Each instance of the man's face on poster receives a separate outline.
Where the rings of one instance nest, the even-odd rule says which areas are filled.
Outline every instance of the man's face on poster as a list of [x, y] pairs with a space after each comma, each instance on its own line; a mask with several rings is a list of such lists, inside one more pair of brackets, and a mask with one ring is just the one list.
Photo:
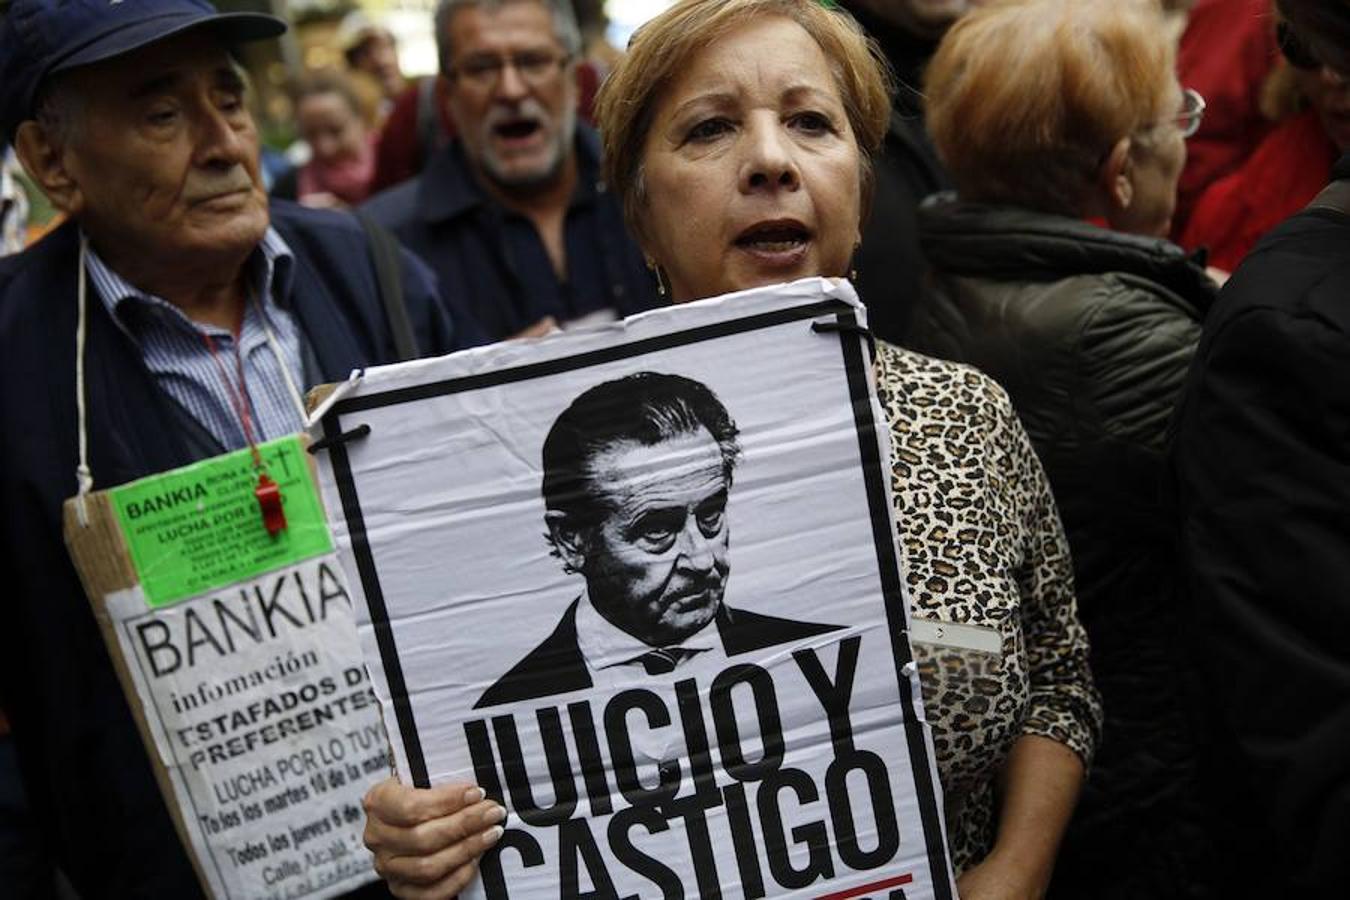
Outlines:
[[603, 519], [579, 538], [576, 567], [586, 579], [591, 603], [609, 622], [654, 647], [676, 644], [708, 624], [720, 609], [729, 573], [729, 531], [726, 515], [729, 481], [721, 449], [708, 431], [703, 429], [649, 446], [635, 441], [619, 441], [600, 450], [589, 463], [592, 497], [603, 512]]

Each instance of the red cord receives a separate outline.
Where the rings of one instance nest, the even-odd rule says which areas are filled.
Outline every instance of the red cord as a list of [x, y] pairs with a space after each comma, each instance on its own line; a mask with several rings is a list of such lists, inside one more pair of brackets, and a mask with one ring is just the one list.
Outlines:
[[209, 333], [201, 332], [204, 341], [211, 354], [240, 422], [245, 439], [252, 454], [255, 468], [259, 470], [264, 468], [253, 427], [246, 388], [246, 379], [240, 346], [240, 336], [242, 332], [242, 317], [243, 313], [241, 308], [239, 327], [235, 329], [233, 353], [235, 359], [238, 378], [238, 386], [232, 383], [221, 360], [216, 341]]

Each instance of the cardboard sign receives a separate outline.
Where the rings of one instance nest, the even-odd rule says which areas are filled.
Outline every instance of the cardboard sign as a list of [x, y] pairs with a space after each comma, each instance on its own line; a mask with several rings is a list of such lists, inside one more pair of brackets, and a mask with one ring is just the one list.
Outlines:
[[324, 898], [343, 893], [377, 878], [360, 837], [365, 823], [360, 798], [390, 767], [388, 744], [357, 642], [350, 594], [326, 524], [303, 437], [291, 436], [259, 447], [271, 473], [281, 485], [289, 527], [274, 538], [263, 527], [252, 489], [257, 480], [248, 450], [232, 453], [86, 497], [88, 523], [81, 525], [73, 499], [66, 504], [66, 536], [175, 823], [206, 892], [215, 898]]
[[592, 330], [371, 371], [323, 417], [319, 474], [342, 560], [353, 580], [362, 645], [387, 720], [399, 775], [411, 784], [474, 781], [508, 808], [506, 830], [467, 896], [495, 898], [655, 897], [946, 898], [954, 897], [932, 751], [907, 638], [907, 615], [889, 498], [889, 450], [856, 300], [848, 284], [813, 279], [650, 313]]
[[158, 607], [247, 579], [276, 567], [332, 551], [332, 542], [302, 440], [297, 436], [260, 445], [260, 453], [270, 476], [276, 480], [284, 498], [288, 527], [274, 537], [263, 526], [254, 492], [256, 477], [251, 453], [245, 449], [111, 489], [111, 501], [147, 602]]

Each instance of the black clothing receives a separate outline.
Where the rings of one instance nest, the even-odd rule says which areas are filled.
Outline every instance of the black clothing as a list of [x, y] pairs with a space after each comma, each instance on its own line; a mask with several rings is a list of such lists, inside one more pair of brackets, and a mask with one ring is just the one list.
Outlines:
[[[580, 600], [575, 600], [569, 607], [552, 633], [484, 692], [474, 707], [476, 709], [566, 693], [593, 687], [589, 671], [577, 643], [576, 614]], [[714, 621], [725, 652], [728, 657], [752, 652], [838, 630], [838, 626], [802, 622], [724, 607], [719, 609]]]
[[1192, 897], [1179, 886], [1197, 881], [1205, 848], [1195, 777], [1194, 723], [1185, 702], [1188, 645], [1179, 632], [1180, 573], [1171, 538], [1172, 509], [1165, 499], [1165, 435], [1215, 287], [1202, 269], [1166, 240], [1127, 235], [1068, 218], [1013, 208], [967, 204], [946, 197], [933, 199], [920, 212], [922, 246], [932, 269], [928, 295], [915, 318], [910, 342], [922, 352], [975, 365], [1006, 388], [1050, 479], [1073, 555], [1079, 612], [1091, 642], [1091, 666], [1106, 710], [1102, 741], [1058, 861], [1055, 896], [1070, 898]]
[[923, 198], [952, 186], [926, 131], [920, 92], [922, 69], [936, 48], [936, 42], [914, 37], [859, 10], [852, 13], [880, 46], [900, 81], [884, 143], [873, 165], [875, 187], [870, 216], [864, 225], [862, 243], [855, 257], [856, 288], [868, 311], [868, 325], [877, 337], [904, 346], [912, 312], [920, 299], [924, 264], [918, 237], [917, 209]]
[[[1205, 667], [1208, 704], [1214, 715], [1214, 837], [1234, 878], [1228, 896], [1337, 897], [1346, 895], [1344, 859], [1350, 844], [1350, 215], [1319, 200], [1265, 236], [1228, 281], [1197, 350], [1177, 424], [1172, 461], [1179, 493], [1180, 537], [1190, 579], [1195, 652]], [[1333, 177], [1350, 177], [1350, 157], [1344, 157]]]

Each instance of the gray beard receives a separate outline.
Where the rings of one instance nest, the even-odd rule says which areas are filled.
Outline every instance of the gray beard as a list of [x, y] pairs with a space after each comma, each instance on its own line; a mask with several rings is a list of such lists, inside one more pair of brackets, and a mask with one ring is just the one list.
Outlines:
[[575, 139], [576, 121], [576, 109], [570, 109], [563, 114], [558, 131], [553, 162], [544, 170], [535, 174], [510, 176], [499, 171], [494, 158], [489, 154], [485, 155], [482, 161], [483, 174], [496, 188], [506, 194], [528, 194], [556, 185], [561, 176]]

